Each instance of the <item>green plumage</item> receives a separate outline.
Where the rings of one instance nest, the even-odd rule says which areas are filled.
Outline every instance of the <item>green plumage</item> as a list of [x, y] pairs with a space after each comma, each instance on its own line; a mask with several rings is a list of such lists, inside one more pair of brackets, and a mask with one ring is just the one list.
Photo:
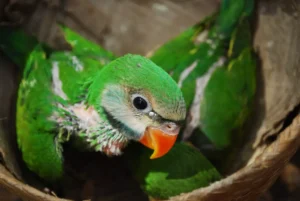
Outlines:
[[[125, 158], [129, 166], [136, 176], [136, 178], [141, 184], [146, 193], [152, 197], [160, 199], [165, 199], [185, 192], [189, 192], [195, 189], [206, 186], [212, 182], [220, 179], [221, 177], [219, 173], [203, 155], [196, 149], [184, 143], [176, 143], [169, 153], [164, 156], [164, 157], [154, 160], [149, 159], [151, 152], [140, 145], [136, 144], [129, 146], [125, 153]], [[142, 150], [138, 152], [135, 150]]]
[[[63, 105], [79, 102], [85, 99], [87, 79], [92, 77], [106, 64], [114, 58], [112, 54], [87, 41], [67, 28], [63, 28], [67, 40], [72, 45], [73, 49], [71, 52], [55, 52], [48, 54], [44, 50], [43, 45], [38, 45], [34, 39], [27, 36], [26, 40], [22, 40], [18, 40], [19, 36], [23, 36], [23, 32], [11, 32], [16, 34], [9, 38], [13, 41], [19, 41], [18, 47], [28, 46], [35, 49], [26, 48], [30, 53], [24, 51], [16, 57], [18, 64], [21, 57], [26, 64], [19, 90], [17, 108], [17, 125], [18, 143], [23, 154], [23, 158], [30, 169], [46, 180], [55, 180], [63, 175], [63, 160], [61, 143], [66, 140], [63, 132], [51, 118], [55, 112], [65, 116], [66, 111], [58, 108], [55, 104], [57, 102]], [[53, 66], [57, 67], [58, 78], [61, 82], [63, 91], [68, 98], [67, 102], [52, 92], [53, 71]], [[81, 53], [77, 53], [80, 48], [84, 49]], [[77, 38], [77, 42], [73, 44], [74, 38]], [[35, 42], [28, 45], [28, 41]], [[20, 45], [25, 41], [26, 44]], [[25, 39], [25, 36], [20, 38]]]
[[[200, 114], [197, 124], [201, 129], [217, 147], [222, 148], [235, 145], [232, 141], [236, 142], [240, 137], [236, 131], [242, 127], [251, 109], [251, 104], [255, 91], [255, 58], [252, 52], [251, 43], [251, 35], [248, 18], [253, 8], [253, 1], [228, 1], [224, 0], [219, 12], [205, 19], [201, 22], [185, 31], [177, 37], [163, 45], [151, 53], [150, 59], [166, 70], [181, 87], [187, 105], [192, 111], [191, 116], [196, 112], [192, 106], [197, 92], [202, 94], [198, 109]], [[205, 186], [214, 181], [218, 180], [220, 176], [216, 169], [195, 149], [179, 142], [164, 158], [152, 161], [145, 157], [130, 159], [133, 155], [129, 155], [128, 161], [136, 161], [130, 165], [134, 167], [137, 180], [141, 182], [143, 187], [152, 197], [164, 199]], [[213, 69], [203, 88], [197, 89], [197, 80], [203, 79], [210, 69]], [[194, 65], [191, 70], [183, 80], [182, 76], [185, 70]], [[222, 162], [227, 163], [226, 158], [215, 157]], [[188, 115], [187, 124], [192, 121]], [[173, 155], [177, 155], [175, 162], [173, 159]], [[189, 129], [187, 125], [185, 129]]]
[[190, 28], [174, 39], [168, 42], [153, 53], [149, 58], [166, 70], [180, 86], [184, 96], [187, 106], [190, 110], [187, 120], [187, 125], [182, 137], [186, 140], [195, 132], [198, 127], [206, 135], [217, 148], [225, 148], [232, 145], [232, 140], [239, 138], [237, 133], [244, 123], [250, 111], [255, 92], [255, 69], [256, 63], [251, 47], [252, 43], [249, 22], [249, 18], [253, 9], [253, 1], [249, 0], [224, 0], [221, 4], [220, 10], [217, 14], [205, 19], [200, 23]]
[[[42, 46], [37, 46], [27, 60], [26, 66], [24, 72], [24, 76], [19, 89], [17, 108], [17, 125], [18, 143], [23, 154], [23, 158], [30, 169], [36, 171], [40, 176], [48, 179], [55, 178], [63, 173], [62, 164], [61, 147], [54, 135], [50, 132], [55, 128], [55, 124], [47, 119], [52, 113], [54, 108], [51, 104], [55, 98], [51, 92], [51, 70], [49, 63], [45, 60], [46, 56], [41, 47]], [[32, 116], [35, 116], [34, 124], [32, 124]], [[30, 73], [32, 69], [36, 70], [34, 74]], [[49, 172], [49, 166], [51, 166], [51, 172]], [[29, 98], [30, 102], [27, 101]]]
[[[94, 149], [103, 151], [106, 146], [98, 142], [104, 139], [115, 140], [119, 139], [124, 140], [112, 127], [117, 125], [122, 132], [136, 134], [126, 121], [122, 121], [111, 123], [116, 117], [112, 115], [108, 116], [101, 106], [103, 102], [113, 104], [116, 108], [110, 108], [110, 112], [114, 110], [119, 116], [126, 116], [120, 105], [127, 105], [130, 98], [127, 93], [133, 91], [151, 95], [156, 109], [160, 111], [163, 118], [174, 120], [183, 120], [185, 108], [181, 92], [189, 109], [190, 109], [183, 134], [190, 134], [199, 127], [217, 147], [223, 148], [232, 145], [232, 139], [236, 138], [234, 131], [240, 129], [248, 116], [255, 89], [255, 62], [251, 46], [251, 37], [248, 20], [252, 11], [253, 1], [247, 0], [224, 0], [218, 13], [206, 19], [187, 30], [155, 51], [150, 58], [154, 63], [139, 56], [129, 55], [118, 59], [113, 55], [99, 46], [83, 38], [66, 27], [62, 27], [66, 40], [72, 47], [72, 51], [53, 51], [22, 32], [9, 30], [0, 28], [0, 48], [20, 66], [25, 68], [19, 91], [17, 107], [17, 121], [18, 143], [22, 152], [24, 160], [29, 168], [43, 178], [52, 181], [59, 179], [63, 174], [63, 162], [62, 143], [69, 142], [72, 135], [77, 132]], [[146, 193], [155, 198], [166, 198], [206, 186], [221, 177], [217, 171], [202, 154], [195, 149], [183, 143], [177, 143], [165, 157], [154, 160], [149, 159], [150, 152], [147, 148], [132, 144], [125, 151], [125, 157], [134, 175], [141, 184]], [[88, 131], [80, 130], [82, 126], [73, 111], [67, 108], [84, 105], [87, 111], [96, 109], [100, 117], [110, 121]], [[173, 77], [173, 81], [158, 65]], [[99, 95], [100, 92], [106, 94], [106, 99]], [[175, 82], [181, 87], [180, 91]], [[126, 90], [120, 89], [119, 85]]]
[[[147, 92], [158, 98], [157, 106], [163, 104], [162, 110], [173, 111], [163, 114], [165, 118], [173, 118], [177, 110], [181, 111], [183, 106], [180, 101], [181, 93], [176, 84], [162, 69], [158, 68], [153, 72], [153, 63], [148, 60], [143, 60], [142, 57], [129, 55], [109, 62], [114, 59], [113, 55], [84, 39], [67, 28], [63, 27], [66, 39], [74, 49], [64, 52], [50, 50], [43, 45], [37, 44], [35, 40], [31, 38], [35, 45], [31, 44], [27, 49], [18, 54], [17, 60], [26, 62], [22, 79], [19, 90], [17, 109], [17, 125], [18, 143], [22, 152], [23, 158], [29, 168], [47, 181], [55, 181], [63, 176], [63, 155], [62, 144], [70, 141], [73, 131], [66, 132], [65, 127], [74, 127], [73, 114], [65, 108], [83, 101], [100, 109], [99, 91], [106, 90], [108, 85], [113, 87], [121, 82], [124, 87], [134, 88], [138, 91], [142, 91], [146, 86], [151, 85], [159, 78], [159, 84], [151, 87]], [[149, 160], [150, 150], [144, 147], [131, 146], [125, 157], [132, 172], [138, 179], [147, 194], [153, 197], [165, 198], [206, 185], [220, 177], [215, 168], [195, 149], [178, 143], [167, 156], [156, 160]], [[12, 38], [6, 36], [5, 45], [3, 49], [10, 56], [15, 59], [10, 52], [17, 52], [13, 47], [8, 45], [10, 40], [14, 41], [14, 37], [20, 35], [25, 37], [24, 32], [15, 31]], [[114, 133], [107, 129], [107, 125], [103, 125], [101, 134], [114, 137]], [[70, 119], [58, 125], [58, 119], [66, 117]], [[173, 159], [174, 165], [178, 166], [177, 170], [164, 164], [170, 164]], [[172, 188], [173, 185], [185, 185], [183, 189]], [[89, 137], [99, 139], [98, 134], [93, 134]], [[169, 171], [173, 177], [177, 175], [176, 179], [168, 177]], [[97, 146], [95, 139], [91, 144]], [[119, 93], [117, 90], [111, 93]], [[176, 110], [171, 109], [175, 105]], [[159, 185], [162, 181], [165, 185]], [[185, 166], [180, 165], [181, 161]], [[100, 71], [105, 74], [100, 75]], [[158, 176], [156, 171], [160, 172]], [[108, 62], [108, 66], [104, 67]], [[139, 162], [141, 166], [137, 166]]]

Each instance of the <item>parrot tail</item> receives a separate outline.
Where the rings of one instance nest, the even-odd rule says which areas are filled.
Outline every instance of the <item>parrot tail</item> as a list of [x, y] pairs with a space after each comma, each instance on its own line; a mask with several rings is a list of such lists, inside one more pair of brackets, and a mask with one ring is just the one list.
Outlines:
[[254, 0], [222, 0], [221, 2], [219, 14], [216, 23], [215, 27], [215, 31], [220, 34], [225, 38], [229, 38], [237, 25], [243, 18], [251, 16], [252, 13], [254, 9]]
[[23, 68], [25, 65], [27, 58], [32, 51], [38, 44], [39, 43], [35, 37], [29, 35], [22, 30], [18, 28], [4, 27], [0, 27], [0, 50], [6, 55], [14, 62], [20, 67]]

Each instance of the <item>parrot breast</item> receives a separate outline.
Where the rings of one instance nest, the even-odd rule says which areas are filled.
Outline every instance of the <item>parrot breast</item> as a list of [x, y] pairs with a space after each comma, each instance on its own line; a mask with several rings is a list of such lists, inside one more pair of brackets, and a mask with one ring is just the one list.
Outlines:
[[51, 120], [56, 122], [59, 128], [61, 128], [67, 132], [71, 136], [79, 138], [84, 141], [87, 146], [86, 148], [91, 149], [102, 152], [109, 156], [122, 154], [122, 149], [127, 145], [129, 140], [127, 138], [122, 132], [110, 125], [108, 121], [103, 121], [100, 117], [98, 113], [93, 106], [88, 107], [83, 103], [79, 103], [66, 107], [61, 104], [57, 104], [61, 112], [56, 112], [51, 116]]

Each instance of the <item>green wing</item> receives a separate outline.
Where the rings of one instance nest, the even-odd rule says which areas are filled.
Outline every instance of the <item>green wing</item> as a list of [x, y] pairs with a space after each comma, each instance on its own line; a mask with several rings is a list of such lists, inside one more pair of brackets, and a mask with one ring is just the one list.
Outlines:
[[176, 143], [172, 149], [163, 157], [154, 160], [150, 159], [152, 151], [137, 144], [132, 144], [125, 152], [125, 158], [132, 172], [146, 193], [153, 198], [165, 199], [185, 192], [189, 192], [195, 189], [202, 187], [207, 186], [212, 182], [220, 179], [221, 177], [219, 173], [203, 155], [196, 149], [184, 143]]
[[180, 71], [178, 70], [184, 68], [186, 63], [191, 60], [196, 59], [196, 57], [191, 57], [195, 51], [197, 38], [204, 31], [208, 29], [215, 18], [215, 15], [212, 16], [205, 19], [199, 23], [189, 28], [179, 35], [173, 39], [167, 42], [163, 45], [157, 49], [152, 52], [148, 55], [150, 59], [161, 67], [167, 72], [173, 75], [173, 78], [177, 81], [178, 77], [174, 76], [174, 71]]
[[73, 104], [81, 101], [85, 99], [86, 89], [90, 79], [94, 77], [105, 65], [116, 58], [112, 53], [106, 50], [100, 46], [84, 38], [75, 32], [65, 26], [61, 26], [66, 40], [71, 46], [73, 50], [63, 52], [55, 51], [50, 55], [49, 60], [53, 65], [57, 65], [59, 69], [59, 78], [62, 83], [62, 88], [66, 95], [68, 99], [68, 103]]
[[117, 58], [110, 51], [106, 50], [102, 47], [100, 45], [96, 44], [91, 41], [86, 39], [77, 33], [68, 28], [68, 27], [61, 25], [61, 28], [64, 34], [65, 40], [71, 45], [73, 53], [78, 56], [84, 56], [93, 59], [97, 60], [103, 65], [107, 64], [108, 63]]
[[236, 131], [240, 129], [249, 113], [251, 107], [251, 103], [255, 92], [255, 58], [251, 51], [251, 38], [250, 29], [248, 23], [248, 16], [252, 13], [253, 1], [249, 0], [223, 0], [219, 13], [208, 18], [187, 30], [155, 51], [150, 58], [160, 66], [169, 72], [181, 88], [189, 111], [185, 129], [182, 134], [185, 139], [189, 138], [194, 131], [198, 128], [204, 133], [217, 148], [225, 148], [230, 146], [232, 141], [236, 136]]
[[239, 130], [243, 125], [247, 118], [251, 110], [252, 102], [254, 98], [256, 86], [256, 63], [254, 55], [251, 48], [251, 37], [248, 22], [244, 21], [235, 31], [231, 39], [231, 46], [228, 52], [228, 62], [222, 68], [218, 68], [212, 75], [205, 88], [203, 98], [200, 107], [200, 116], [201, 128], [203, 132], [208, 134], [208, 136], [214, 143], [218, 147], [226, 147], [231, 144], [231, 140], [238, 141], [241, 136], [237, 136], [240, 132]]
[[19, 89], [17, 105], [17, 135], [18, 143], [23, 155], [23, 158], [30, 170], [35, 172], [42, 177], [51, 180], [61, 176], [63, 171], [62, 164], [61, 146], [53, 132], [55, 132], [55, 123], [49, 119], [55, 109], [53, 104], [55, 101], [55, 97], [52, 93], [51, 88], [51, 84], [52, 80], [51, 75], [51, 68], [48, 61], [46, 59], [46, 55], [41, 46], [37, 46], [29, 55]]
[[[19, 89], [17, 108], [17, 136], [19, 146], [22, 152], [23, 158], [29, 169], [36, 173], [41, 177], [49, 181], [57, 180], [62, 176], [63, 170], [62, 143], [67, 140], [62, 134], [56, 122], [57, 115], [65, 111], [58, 107], [57, 102], [64, 106], [85, 100], [84, 94], [89, 82], [89, 78], [94, 76], [104, 65], [114, 59], [113, 55], [99, 46], [83, 38], [79, 35], [66, 27], [61, 26], [66, 40], [72, 47], [72, 51], [56, 51], [42, 45], [33, 37], [27, 35], [21, 30], [17, 30], [1, 28], [1, 36], [4, 36], [0, 40], [1, 48], [7, 55], [21, 67], [24, 68], [23, 77]], [[66, 97], [59, 97], [53, 91], [52, 86], [55, 79], [61, 84], [62, 92]]]

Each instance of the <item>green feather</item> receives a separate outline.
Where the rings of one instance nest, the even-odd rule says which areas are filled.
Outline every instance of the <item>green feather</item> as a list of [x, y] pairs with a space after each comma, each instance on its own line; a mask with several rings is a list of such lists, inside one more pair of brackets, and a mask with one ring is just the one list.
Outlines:
[[26, 65], [23, 79], [21, 82], [19, 90], [17, 106], [17, 130], [18, 144], [23, 154], [23, 158], [30, 170], [34, 171], [42, 177], [51, 180], [60, 176], [63, 172], [62, 163], [61, 149], [60, 145], [52, 132], [55, 128], [55, 124], [48, 120], [54, 109], [52, 103], [55, 98], [51, 92], [51, 75], [49, 63], [45, 60], [46, 56], [41, 46], [37, 46], [29, 55]]
[[[255, 62], [253, 61], [252, 54], [250, 49], [245, 49], [239, 56], [237, 59], [232, 61], [225, 67], [217, 69], [209, 81], [204, 91], [204, 97], [201, 103], [201, 122], [202, 124], [201, 129], [206, 133], [211, 134], [209, 136], [218, 147], [222, 147], [231, 143], [231, 138], [233, 130], [242, 126], [246, 119], [250, 111], [251, 105], [255, 90]], [[217, 93], [218, 98], [215, 97]], [[236, 142], [238, 137], [236, 136]], [[216, 117], [218, 118], [211, 118]]]
[[232, 33], [236, 28], [237, 25], [242, 18], [250, 16], [252, 14], [254, 6], [254, 0], [222, 0], [222, 1], [219, 13], [220, 13], [217, 19], [216, 26], [216, 31], [223, 34], [224, 37], [226, 38], [230, 37]]
[[101, 46], [90, 41], [86, 39], [77, 33], [73, 31], [67, 27], [63, 25], [60, 26], [64, 34], [65, 40], [71, 45], [72, 49], [72, 53], [73, 53], [78, 56], [83, 56], [99, 60], [102, 65], [108, 64], [108, 63], [116, 58], [110, 51], [106, 50], [102, 47]]
[[137, 144], [132, 144], [125, 153], [125, 158], [135, 177], [141, 184], [145, 192], [151, 197], [159, 199], [166, 199], [172, 196], [178, 195], [178, 194], [191, 191], [198, 188], [207, 186], [211, 183], [222, 178], [218, 172], [212, 165], [199, 151], [192, 147], [183, 143], [175, 143], [174, 147], [163, 157], [153, 160], [149, 159], [152, 151]]
[[[17, 134], [18, 144], [22, 152], [23, 158], [30, 170], [34, 171], [41, 177], [49, 181], [53, 181], [59, 179], [63, 173], [63, 160], [61, 143], [65, 141], [62, 131], [51, 118], [55, 112], [62, 115], [67, 115], [64, 111], [56, 107], [54, 103], [69, 104], [84, 100], [89, 81], [87, 80], [96, 74], [106, 64], [115, 58], [111, 53], [83, 38], [79, 35], [66, 27], [62, 27], [66, 41], [70, 43], [73, 48], [71, 52], [46, 51], [45, 45], [39, 44], [37, 40], [33, 37], [28, 35], [20, 29], [12, 29], [1, 27], [0, 33], [1, 37], [0, 42], [1, 49], [21, 67], [25, 66], [21, 83], [19, 88], [17, 108]], [[54, 63], [58, 67], [59, 77], [62, 83], [62, 88], [69, 100], [65, 101], [53, 94], [52, 87], [52, 71]]]
[[[189, 28], [179, 35], [170, 41], [167, 42], [156, 50], [152, 52], [149, 56], [153, 62], [160, 65], [164, 70], [173, 75], [174, 71], [178, 71], [183, 60], [190, 58], [194, 51], [196, 47], [194, 41], [197, 36], [206, 29], [210, 27], [212, 21], [217, 16], [213, 15], [208, 17], [196, 25]], [[172, 77], [177, 81], [178, 77], [174, 76]], [[172, 56], [165, 57], [165, 55], [170, 55]]]
[[[236, 141], [237, 134], [246, 120], [251, 108], [251, 104], [255, 93], [255, 68], [256, 64], [254, 55], [251, 48], [252, 43], [251, 36], [251, 31], [249, 25], [249, 17], [253, 10], [253, 0], [222, 0], [219, 12], [205, 19], [201, 22], [187, 30], [155, 51], [150, 58], [169, 72], [173, 78], [180, 86], [186, 102], [187, 107], [192, 110], [189, 116], [195, 118], [196, 109], [200, 113], [197, 126], [206, 135], [217, 148], [225, 148], [232, 145], [232, 140]], [[197, 128], [190, 129], [187, 122], [186, 128], [190, 134], [183, 133], [188, 136]], [[199, 109], [191, 108], [198, 104], [201, 104]], [[193, 103], [200, 97], [197, 104]], [[190, 72], [186, 71], [190, 68]], [[197, 82], [199, 86], [197, 89]]]

